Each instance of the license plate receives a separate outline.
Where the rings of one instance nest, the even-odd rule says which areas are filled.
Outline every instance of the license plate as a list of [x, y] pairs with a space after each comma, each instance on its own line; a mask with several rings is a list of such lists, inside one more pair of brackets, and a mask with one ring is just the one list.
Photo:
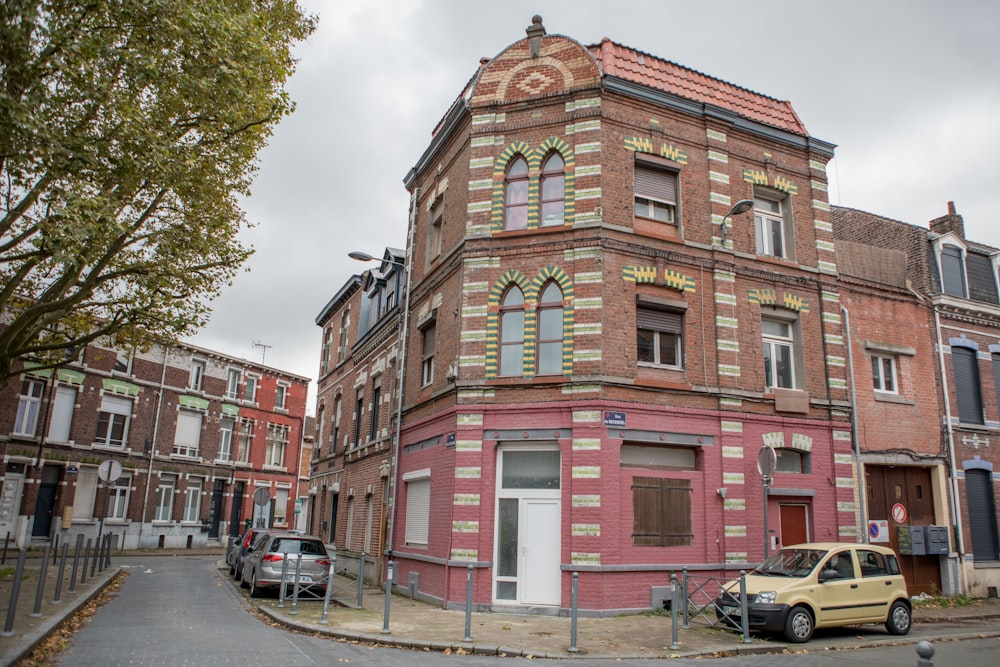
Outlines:
[[728, 616], [737, 615], [740, 611], [739, 607], [727, 606], [723, 606], [722, 609], [724, 613]]
[[311, 582], [313, 578], [309, 575], [300, 575], [299, 579], [300, 581]]

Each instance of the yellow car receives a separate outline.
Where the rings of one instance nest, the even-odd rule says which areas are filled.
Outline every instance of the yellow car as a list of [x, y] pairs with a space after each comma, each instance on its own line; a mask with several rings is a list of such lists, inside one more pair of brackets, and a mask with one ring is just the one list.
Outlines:
[[[808, 641], [816, 628], [876, 623], [882, 623], [888, 632], [895, 635], [906, 635], [911, 628], [912, 609], [896, 554], [889, 548], [872, 544], [807, 543], [782, 548], [745, 576], [748, 630], [782, 634], [790, 642], [799, 643]], [[721, 623], [736, 628], [743, 627], [739, 579], [726, 583], [716, 601], [716, 613]]]

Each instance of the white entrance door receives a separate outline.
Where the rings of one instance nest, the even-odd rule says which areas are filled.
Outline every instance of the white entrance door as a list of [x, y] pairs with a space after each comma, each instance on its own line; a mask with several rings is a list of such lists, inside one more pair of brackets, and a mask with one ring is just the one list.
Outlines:
[[556, 445], [537, 445], [501, 448], [498, 472], [494, 583], [494, 601], [499, 604], [506, 604], [558, 606], [561, 602], [561, 548], [560, 453]]
[[546, 499], [526, 499], [522, 500], [522, 531], [521, 602], [526, 604], [549, 605], [559, 605], [561, 600], [560, 553], [560, 504], [558, 500]]

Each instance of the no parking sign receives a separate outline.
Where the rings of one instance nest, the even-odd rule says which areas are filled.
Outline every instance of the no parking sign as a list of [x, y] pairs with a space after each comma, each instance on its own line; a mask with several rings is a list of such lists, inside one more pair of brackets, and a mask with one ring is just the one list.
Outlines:
[[868, 532], [869, 542], [874, 543], [884, 543], [889, 542], [888, 520], [870, 520], [868, 523]]

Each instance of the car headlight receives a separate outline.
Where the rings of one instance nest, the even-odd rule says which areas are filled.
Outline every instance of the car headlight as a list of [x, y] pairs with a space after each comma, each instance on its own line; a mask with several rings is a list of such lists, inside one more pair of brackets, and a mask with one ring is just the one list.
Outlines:
[[755, 599], [755, 603], [770, 604], [774, 604], [776, 597], [776, 592], [772, 591], [767, 592], [761, 592], [756, 594]]

